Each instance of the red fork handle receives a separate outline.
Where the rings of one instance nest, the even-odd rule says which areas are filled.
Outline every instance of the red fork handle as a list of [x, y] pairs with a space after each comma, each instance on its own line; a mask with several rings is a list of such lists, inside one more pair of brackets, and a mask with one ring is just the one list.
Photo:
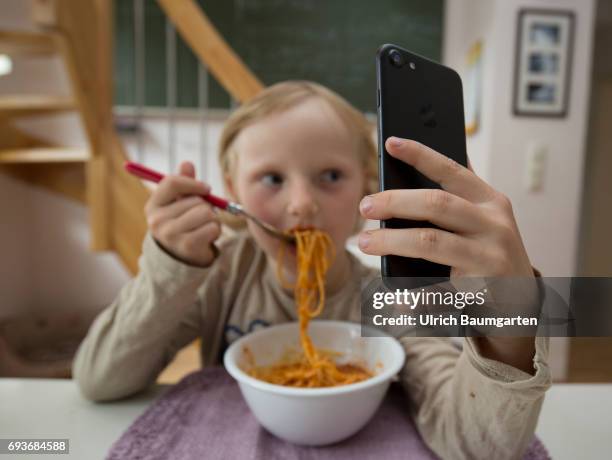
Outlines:
[[[125, 164], [125, 169], [131, 174], [145, 180], [156, 183], [161, 182], [165, 176], [158, 172], [138, 163], [128, 161]], [[201, 197], [212, 205], [226, 211], [230, 203], [229, 201], [209, 193], [208, 195], [201, 195]]]

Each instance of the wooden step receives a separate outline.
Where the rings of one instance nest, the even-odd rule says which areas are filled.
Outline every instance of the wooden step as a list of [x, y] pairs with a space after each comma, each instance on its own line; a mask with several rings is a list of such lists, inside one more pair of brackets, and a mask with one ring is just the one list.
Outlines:
[[4, 164], [0, 163], [0, 172], [5, 173], [14, 178], [59, 194], [66, 197], [86, 205], [87, 199], [85, 173], [87, 163], [22, 163]]
[[63, 147], [36, 147], [34, 148], [28, 148], [0, 150], [0, 164], [13, 164], [36, 163], [62, 163], [85, 162], [89, 160], [90, 156], [89, 151], [83, 148]]
[[0, 95], [0, 115], [7, 116], [20, 116], [33, 115], [51, 112], [57, 112], [74, 110], [77, 108], [75, 100], [69, 96], [42, 95], [24, 94], [17, 95]]
[[50, 33], [41, 33], [18, 31], [12, 31], [2, 30], [0, 33], [0, 54], [7, 54], [12, 56], [17, 55], [47, 55], [55, 53], [56, 49], [54, 35]]

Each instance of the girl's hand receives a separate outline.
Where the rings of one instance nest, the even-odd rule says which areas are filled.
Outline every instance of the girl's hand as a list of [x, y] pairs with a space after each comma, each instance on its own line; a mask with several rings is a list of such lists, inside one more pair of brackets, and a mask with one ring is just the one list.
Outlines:
[[[360, 204], [361, 213], [365, 218], [380, 220], [394, 217], [432, 222], [441, 228], [380, 229], [363, 232], [358, 240], [362, 252], [373, 255], [396, 255], [424, 259], [451, 266], [451, 277], [463, 276], [498, 277], [504, 276], [519, 277], [535, 277], [515, 221], [510, 200], [483, 181], [469, 168], [465, 168], [447, 157], [415, 141], [395, 138], [388, 138], [385, 145], [388, 153], [412, 166], [443, 188], [441, 189], [422, 189], [388, 190], [365, 197]], [[533, 375], [534, 338], [530, 337], [477, 337], [476, 341], [483, 356], [506, 363]], [[533, 280], [529, 291], [538, 291]]]
[[533, 277], [533, 271], [514, 218], [510, 200], [487, 184], [470, 169], [464, 167], [445, 156], [415, 141], [391, 137], [387, 140], [385, 146], [390, 155], [412, 166], [443, 188], [441, 189], [416, 189], [388, 190], [365, 197], [360, 204], [361, 215], [369, 219], [383, 220], [391, 217], [427, 221], [435, 224], [441, 228], [376, 229], [364, 232], [360, 235], [359, 246], [364, 253], [375, 255], [395, 255], [424, 259], [452, 267], [450, 276], [480, 276], [491, 277], [500, 276]]
[[216, 255], [216, 249], [212, 243], [219, 237], [221, 230], [219, 220], [211, 205], [198, 196], [209, 193], [210, 187], [205, 183], [195, 180], [195, 170], [193, 164], [189, 162], [184, 162], [180, 164], [179, 175], [168, 175], [162, 180], [149, 199], [145, 207], [145, 211], [148, 227], [155, 240], [164, 250], [174, 257], [192, 265], [207, 267], [212, 263]]

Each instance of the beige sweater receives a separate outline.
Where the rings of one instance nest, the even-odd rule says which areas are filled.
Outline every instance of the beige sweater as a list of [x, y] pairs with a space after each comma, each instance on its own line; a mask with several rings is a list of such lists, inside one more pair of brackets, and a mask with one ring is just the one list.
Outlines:
[[[84, 395], [94, 401], [110, 400], [130, 395], [150, 385], [179, 349], [200, 336], [202, 343], [202, 360], [208, 365], [219, 364], [225, 347], [239, 336], [267, 325], [297, 320], [293, 298], [279, 286], [263, 252], [246, 232], [224, 243], [216, 261], [208, 268], [198, 268], [179, 262], [160, 249], [150, 234], [145, 238], [139, 274], [123, 288], [115, 302], [99, 315], [79, 349], [74, 365], [74, 375]], [[449, 339], [413, 337], [401, 339], [408, 355], [401, 375], [401, 381], [408, 395], [407, 405], [425, 441], [441, 458], [492, 459], [520, 458], [532, 438], [545, 392], [551, 381], [547, 360], [549, 342], [544, 338], [535, 339], [534, 375], [480, 356], [475, 341], [467, 339], [461, 352]], [[376, 271], [366, 267], [350, 254], [352, 279], [340, 291], [327, 299], [322, 318], [360, 321], [360, 284], [364, 279], [379, 275]]]

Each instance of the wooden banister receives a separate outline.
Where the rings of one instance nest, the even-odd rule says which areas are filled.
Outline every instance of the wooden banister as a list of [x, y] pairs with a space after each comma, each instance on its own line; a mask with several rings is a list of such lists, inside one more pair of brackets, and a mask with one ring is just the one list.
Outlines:
[[200, 60], [206, 64], [208, 69], [222, 86], [239, 102], [244, 102], [255, 96], [263, 89], [263, 85], [247, 67], [240, 58], [227, 43], [194, 0], [158, 0], [158, 2], [185, 41]]
[[[118, 135], [114, 132], [112, 109], [112, 4], [112, 0], [61, 0], [55, 2], [54, 19], [54, 27], [60, 32], [57, 46], [62, 52], [67, 70], [71, 78], [75, 95], [78, 100], [90, 144], [91, 158], [85, 169], [91, 240], [90, 246], [94, 250], [114, 250], [111, 232], [111, 208], [109, 184], [112, 171], [108, 168], [109, 156], [114, 155], [113, 149], [115, 144], [110, 140]], [[126, 261], [126, 265], [134, 265]]]

